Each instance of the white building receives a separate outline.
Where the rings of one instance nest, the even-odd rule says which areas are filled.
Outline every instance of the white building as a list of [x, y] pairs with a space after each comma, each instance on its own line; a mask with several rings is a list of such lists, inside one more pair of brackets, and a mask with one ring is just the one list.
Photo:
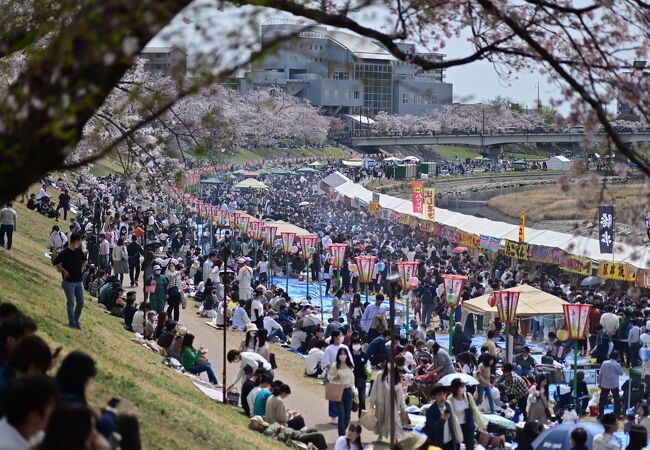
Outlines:
[[563, 156], [552, 156], [547, 162], [547, 170], [560, 170], [564, 171], [571, 170], [572, 164], [573, 162], [567, 158]]

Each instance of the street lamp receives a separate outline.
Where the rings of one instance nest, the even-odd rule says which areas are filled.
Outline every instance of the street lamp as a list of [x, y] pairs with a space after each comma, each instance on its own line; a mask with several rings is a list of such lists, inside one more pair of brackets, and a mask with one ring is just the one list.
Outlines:
[[[300, 242], [302, 259], [306, 262], [306, 296], [309, 297], [310, 279], [309, 280], [310, 272], [310, 265], [312, 257], [316, 252], [315, 246], [316, 247], [318, 238], [313, 235], [302, 235], [298, 237]], [[322, 304], [321, 306], [321, 312], [322, 310]]]
[[267, 268], [268, 272], [268, 287], [273, 283], [272, 257], [273, 248], [278, 227], [274, 225], [265, 225], [263, 228], [263, 232], [265, 243], [267, 247], [268, 255], [268, 264]]
[[505, 324], [506, 346], [506, 362], [510, 362], [510, 325], [516, 323], [516, 312], [518, 305], [520, 294], [518, 291], [512, 291], [502, 290], [493, 292], [500, 321]]
[[337, 270], [337, 289], [340, 289], [341, 285], [340, 278], [340, 272], [344, 265], [345, 261], [345, 256], [347, 248], [347, 244], [342, 243], [330, 244], [329, 249], [332, 255], [333, 261], [333, 265]]
[[257, 220], [252, 220], [249, 224], [249, 235], [254, 243], [254, 268], [253, 272], [254, 276], [254, 281], [256, 281], [255, 269], [257, 265], [258, 249], [259, 240], [263, 239], [264, 222]]
[[450, 319], [449, 342], [449, 353], [452, 354], [453, 350], [453, 338], [455, 319], [455, 310], [462, 300], [461, 294], [465, 283], [468, 277], [460, 275], [442, 274], [444, 290], [445, 300], [446, 305], [450, 307]]
[[[399, 276], [400, 286], [402, 290], [411, 291], [419, 285], [419, 280], [417, 277], [417, 268], [419, 263], [416, 261], [400, 261], [396, 263]], [[406, 299], [406, 333], [408, 339], [410, 326], [409, 319], [410, 321], [410, 292]]]
[[358, 269], [359, 275], [359, 281], [364, 284], [366, 303], [368, 300], [368, 287], [370, 283], [372, 283], [374, 271], [377, 259], [377, 257], [368, 255], [369, 256], [359, 256], [355, 257], [355, 261]]
[[565, 323], [569, 333], [569, 339], [573, 340], [573, 353], [574, 357], [573, 384], [574, 410], [578, 412], [578, 396], [577, 373], [577, 369], [578, 341], [584, 339], [589, 316], [592, 305], [588, 304], [563, 304]]
[[285, 264], [286, 286], [286, 291], [288, 294], [289, 276], [289, 261], [288, 256], [292, 249], [296, 235], [296, 232], [281, 231], [282, 245], [283, 251], [285, 254]]

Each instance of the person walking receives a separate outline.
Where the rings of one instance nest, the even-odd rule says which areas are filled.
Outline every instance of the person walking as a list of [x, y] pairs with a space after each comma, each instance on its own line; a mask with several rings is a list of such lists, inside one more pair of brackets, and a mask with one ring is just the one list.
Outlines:
[[149, 302], [152, 310], [158, 313], [163, 312], [167, 296], [167, 291], [168, 279], [161, 274], [161, 266], [157, 264], [153, 266], [153, 273], [147, 280], [146, 285], [153, 288], [153, 292], [150, 293]]
[[353, 397], [353, 391], [355, 384], [355, 376], [353, 370], [353, 363], [349, 358], [347, 349], [343, 348], [339, 348], [336, 357], [336, 362], [330, 366], [328, 373], [328, 380], [332, 383], [344, 386], [341, 398], [337, 403], [338, 415], [338, 430], [339, 436], [345, 435], [348, 426], [350, 422]]
[[58, 213], [58, 210], [63, 209], [63, 216], [64, 220], [67, 220], [67, 216], [68, 212], [70, 209], [70, 204], [71, 198], [67, 189], [64, 189], [62, 193], [58, 196], [59, 203], [56, 209]]
[[104, 270], [109, 276], [111, 272], [110, 255], [111, 252], [110, 243], [106, 234], [104, 234], [100, 243], [99, 256], [99, 262], [100, 268]]
[[619, 388], [619, 379], [623, 374], [622, 367], [618, 361], [619, 353], [617, 350], [613, 350], [610, 355], [609, 359], [601, 364], [600, 370], [598, 376], [598, 384], [600, 388], [599, 411], [601, 417], [603, 416], [605, 407], [608, 403], [608, 399], [610, 392], [614, 400], [614, 413], [617, 418], [621, 413], [621, 402]]
[[366, 353], [362, 349], [362, 343], [359, 337], [353, 337], [351, 341], [351, 347], [354, 367], [355, 387], [357, 388], [359, 401], [359, 420], [361, 417], [362, 411], [366, 409], [366, 385], [368, 374], [366, 363], [368, 361]]
[[167, 274], [166, 276], [168, 281], [167, 288], [167, 303], [168, 301], [167, 315], [171, 318], [173, 312], [173, 319], [178, 322], [180, 314], [180, 308], [182, 297], [182, 287], [181, 272], [176, 270], [176, 266], [173, 262], [169, 264]]
[[113, 273], [119, 277], [120, 284], [123, 284], [124, 278], [124, 274], [128, 272], [128, 252], [123, 240], [120, 237], [112, 250], [113, 268]]
[[70, 236], [68, 246], [61, 251], [54, 260], [53, 263], [61, 273], [63, 278], [62, 287], [65, 293], [67, 301], [67, 310], [69, 326], [73, 328], [81, 329], [80, 324], [80, 317], [83, 309], [84, 301], [84, 290], [82, 280], [82, 274], [87, 264], [87, 260], [86, 256], [81, 249], [81, 241], [82, 237], [81, 233], [74, 233]]
[[141, 245], [137, 242], [138, 240], [137, 235], [133, 235], [130, 242], [127, 247], [128, 261], [130, 284], [131, 287], [138, 286], [138, 280], [140, 272], [140, 256], [145, 254]]
[[5, 234], [7, 238], [7, 249], [11, 251], [12, 245], [12, 240], [14, 231], [16, 231], [17, 219], [17, 212], [11, 207], [13, 206], [12, 202], [8, 202], [6, 207], [0, 210], [0, 247], [4, 247], [5, 243]]

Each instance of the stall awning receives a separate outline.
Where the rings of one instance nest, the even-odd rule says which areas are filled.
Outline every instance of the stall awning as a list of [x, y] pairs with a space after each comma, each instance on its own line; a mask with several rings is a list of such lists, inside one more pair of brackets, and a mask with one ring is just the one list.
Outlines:
[[[521, 292], [517, 311], [517, 317], [529, 317], [545, 315], [563, 314], [563, 305], [567, 302], [549, 293], [528, 285], [523, 285], [512, 288], [506, 289], [506, 291], [517, 291]], [[462, 306], [466, 311], [477, 314], [483, 315], [491, 313], [497, 314], [497, 308], [490, 306], [488, 302], [492, 294], [488, 294], [463, 302]]]

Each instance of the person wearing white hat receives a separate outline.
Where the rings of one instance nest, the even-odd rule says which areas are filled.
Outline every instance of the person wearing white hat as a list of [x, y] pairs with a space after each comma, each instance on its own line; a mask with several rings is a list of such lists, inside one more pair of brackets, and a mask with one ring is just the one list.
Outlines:
[[[246, 301], [251, 299], [253, 295], [253, 291], [251, 285], [253, 278], [253, 270], [249, 267], [248, 267], [246, 259], [240, 257], [237, 261], [240, 266], [238, 273], [237, 278], [236, 278], [239, 283], [239, 296], [240, 300]], [[254, 318], [250, 318], [254, 321], [257, 320]]]

